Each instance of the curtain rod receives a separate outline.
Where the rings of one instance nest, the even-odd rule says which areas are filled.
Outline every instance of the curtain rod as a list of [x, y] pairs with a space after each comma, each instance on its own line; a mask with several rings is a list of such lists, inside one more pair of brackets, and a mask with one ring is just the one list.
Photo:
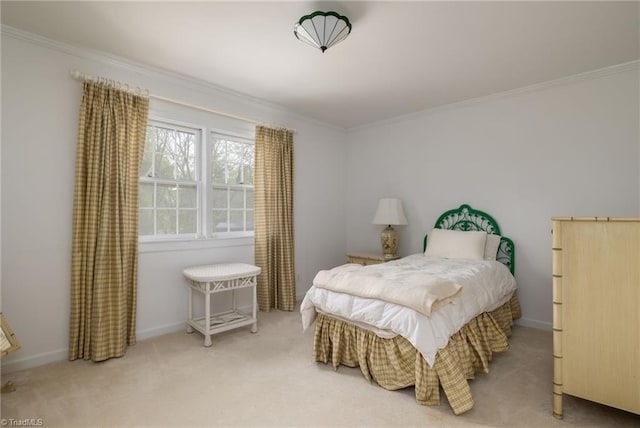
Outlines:
[[183, 106], [207, 112], [221, 116], [251, 123], [256, 125], [260, 125], [272, 127], [280, 129], [284, 129], [296, 133], [295, 129], [271, 125], [260, 121], [221, 111], [212, 109], [205, 107], [151, 93], [150, 93], [148, 89], [142, 89], [139, 87], [131, 88], [128, 84], [119, 82], [106, 78], [95, 76], [81, 72], [77, 70], [71, 70], [70, 73], [73, 79], [81, 81], [106, 82], [120, 86], [122, 89], [133, 92], [139, 92], [142, 96]]

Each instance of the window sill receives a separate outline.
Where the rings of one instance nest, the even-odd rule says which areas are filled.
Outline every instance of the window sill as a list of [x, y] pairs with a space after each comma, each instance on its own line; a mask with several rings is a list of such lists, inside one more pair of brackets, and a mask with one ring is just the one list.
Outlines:
[[173, 240], [139, 242], [139, 253], [175, 252], [176, 251], [190, 251], [215, 248], [219, 248], [243, 246], [254, 246], [254, 236], [237, 236], [231, 237], [207, 239]]

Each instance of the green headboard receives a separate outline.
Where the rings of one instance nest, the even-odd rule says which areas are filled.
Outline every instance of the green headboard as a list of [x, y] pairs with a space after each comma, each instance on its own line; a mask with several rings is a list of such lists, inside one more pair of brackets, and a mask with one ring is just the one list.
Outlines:
[[[434, 228], [465, 231], [485, 231], [489, 234], [500, 235], [501, 239], [496, 259], [507, 266], [514, 275], [515, 261], [514, 244], [510, 238], [501, 235], [499, 226], [493, 217], [485, 212], [473, 209], [468, 204], [463, 204], [459, 208], [446, 211], [436, 221]], [[424, 236], [423, 253], [426, 249], [427, 241], [427, 235]]]

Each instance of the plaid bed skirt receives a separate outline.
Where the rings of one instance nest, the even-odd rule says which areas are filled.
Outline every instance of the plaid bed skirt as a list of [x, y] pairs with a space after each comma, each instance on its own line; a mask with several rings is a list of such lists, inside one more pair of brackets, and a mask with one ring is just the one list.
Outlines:
[[322, 314], [317, 315], [314, 340], [313, 357], [316, 362], [331, 363], [336, 370], [340, 364], [350, 367], [359, 367], [367, 380], [374, 380], [385, 389], [394, 390], [415, 385], [416, 400], [422, 405], [440, 405], [440, 393], [439, 386], [441, 385], [453, 411], [457, 415], [470, 410], [474, 404], [468, 381], [480, 372], [488, 373], [493, 352], [502, 352], [508, 349], [508, 340], [514, 320], [521, 316], [520, 304], [515, 294], [510, 301], [492, 312], [483, 313], [470, 321], [451, 337], [446, 347], [438, 351], [433, 368], [429, 367], [426, 361], [411, 343], [401, 336], [388, 339], [381, 338], [374, 333], [344, 321]]

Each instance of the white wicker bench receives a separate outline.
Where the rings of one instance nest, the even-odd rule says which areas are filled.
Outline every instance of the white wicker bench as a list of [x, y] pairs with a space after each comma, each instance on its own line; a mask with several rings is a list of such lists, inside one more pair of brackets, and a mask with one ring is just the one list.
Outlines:
[[[257, 277], [261, 271], [259, 267], [242, 263], [225, 263], [191, 267], [183, 270], [183, 275], [187, 278], [189, 287], [187, 332], [192, 333], [194, 329], [204, 334], [204, 346], [208, 347], [212, 344], [211, 335], [217, 333], [252, 324], [251, 333], [257, 332], [257, 293], [256, 289]], [[232, 291], [232, 307], [229, 311], [211, 314], [211, 294]], [[253, 287], [252, 308], [252, 313], [248, 314], [238, 310], [236, 301], [235, 290]], [[205, 316], [194, 318], [193, 313], [193, 290], [204, 294], [205, 306]]]

